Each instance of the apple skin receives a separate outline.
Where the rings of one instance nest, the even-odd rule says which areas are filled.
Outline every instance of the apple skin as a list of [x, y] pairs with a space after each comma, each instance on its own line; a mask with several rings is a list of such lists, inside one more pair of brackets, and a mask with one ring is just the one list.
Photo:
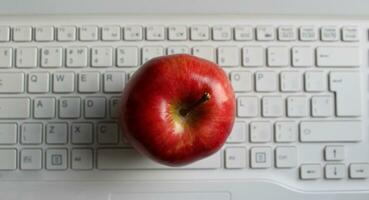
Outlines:
[[[200, 58], [184, 54], [158, 57], [150, 60], [138, 69], [127, 84], [123, 92], [120, 108], [120, 123], [123, 133], [132, 146], [143, 154], [162, 164], [170, 166], [180, 166], [188, 164], [211, 155], [221, 148], [232, 130], [235, 116], [235, 96], [230, 82], [225, 72], [216, 64]], [[205, 92], [210, 94], [210, 99], [194, 108], [185, 116], [181, 115], [179, 111], [199, 101]]]

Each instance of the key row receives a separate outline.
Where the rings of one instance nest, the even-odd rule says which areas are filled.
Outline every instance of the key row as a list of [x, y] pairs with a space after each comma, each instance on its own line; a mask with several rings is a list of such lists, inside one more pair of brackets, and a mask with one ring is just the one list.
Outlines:
[[40, 41], [38, 42], [63, 41], [96, 41], [100, 40], [105, 41], [117, 41], [121, 40], [132, 41], [139, 41], [143, 40], [152, 41], [162, 41], [166, 40], [175, 41], [184, 41], [189, 39], [193, 41], [204, 41], [208, 40], [221, 41], [228, 41], [232, 40], [241, 41], [249, 41], [253, 40], [262, 41], [272, 41], [276, 40], [283, 41], [293, 41], [297, 40], [304, 41], [314, 41], [319, 40], [329, 42], [336, 41], [355, 42], [359, 40], [359, 31], [357, 27], [353, 26], [345, 26], [341, 28], [334, 26], [323, 26], [319, 28], [315, 26], [302, 26], [297, 28], [294, 26], [285, 25], [277, 27], [262, 25], [254, 27], [246, 25], [239, 25], [234, 27], [227, 25], [217, 25], [210, 27], [206, 25], [194, 25], [189, 28], [184, 25], [173, 25], [168, 27], [161, 25], [149, 25], [145, 27], [137, 25], [131, 25], [123, 27], [116, 25], [108, 25], [100, 27], [96, 25], [85, 25], [80, 27], [69, 25], [57, 27], [45, 25], [35, 27], [27, 25], [15, 26], [17, 27], [0, 26], [0, 42], [7, 42], [11, 41], [20, 42]]
[[[318, 67], [334, 67], [343, 68], [360, 66], [359, 50], [358, 47], [337, 47], [331, 46], [314, 48], [306, 46], [297, 46], [290, 48], [286, 46], [275, 46], [266, 48], [259, 46], [246, 46], [241, 49], [235, 46], [220, 46], [216, 48], [209, 46], [195, 46], [192, 48], [185, 46], [170, 46], [166, 48], [159, 46], [145, 46], [141, 48], [130, 46], [123, 46], [115, 48], [106, 46], [98, 46], [89, 48], [78, 46], [63, 48], [59, 46], [43, 47], [39, 49], [36, 47], [17, 47], [14, 52], [15, 56], [15, 64], [13, 64], [13, 49], [9, 47], [0, 47], [0, 68], [11, 68], [13, 65], [18, 68], [35, 68], [39, 66], [46, 68], [59, 68], [63, 66], [74, 68], [78, 68], [90, 66], [92, 67], [103, 68], [115, 66], [120, 67], [136, 67], [155, 57], [174, 54], [191, 54], [215, 62], [224, 67], [235, 67], [239, 66], [250, 67], [260, 67], [264, 66], [273, 67], [286, 67], [290, 66], [297, 67], [311, 67], [316, 65]], [[40, 53], [40, 60], [38, 58]]]
[[[348, 171], [346, 165], [342, 163], [329, 163], [331, 164], [326, 164], [324, 167], [324, 178], [327, 179], [337, 179], [335, 180], [342, 179], [346, 177], [348, 177], [346, 173], [350, 174], [348, 176], [350, 179], [365, 179], [369, 177], [369, 164], [367, 163], [351, 163], [349, 166]], [[307, 180], [318, 179], [322, 177], [322, 168], [320, 164], [302, 164], [300, 167], [300, 178], [303, 180]]]

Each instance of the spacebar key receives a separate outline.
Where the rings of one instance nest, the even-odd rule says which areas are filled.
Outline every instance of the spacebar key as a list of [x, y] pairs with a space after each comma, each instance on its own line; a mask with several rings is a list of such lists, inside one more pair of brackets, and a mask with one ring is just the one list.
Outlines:
[[185, 166], [179, 167], [170, 167], [162, 165], [151, 160], [143, 156], [139, 153], [133, 149], [109, 149], [99, 149], [97, 152], [97, 168], [104, 170], [112, 170], [135, 169], [213, 169], [220, 168], [221, 164], [220, 158], [220, 153], [218, 152], [206, 158], [191, 164]]
[[30, 113], [30, 99], [28, 98], [0, 98], [0, 119], [24, 119], [29, 117]]

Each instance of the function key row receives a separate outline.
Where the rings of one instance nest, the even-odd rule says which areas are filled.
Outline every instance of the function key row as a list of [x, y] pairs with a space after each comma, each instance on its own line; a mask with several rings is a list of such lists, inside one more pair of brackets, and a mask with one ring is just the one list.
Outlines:
[[23, 42], [37, 41], [41, 42], [60, 41], [96, 41], [100, 40], [105, 41], [117, 41], [121, 40], [132, 41], [139, 41], [143, 40], [154, 41], [161, 41], [165, 40], [176, 41], [184, 41], [189, 39], [193, 41], [204, 41], [208, 40], [221, 41], [228, 41], [232, 40], [241, 41], [249, 41], [253, 40], [262, 41], [271, 41], [275, 40], [284, 41], [293, 41], [297, 40], [304, 41], [315, 41], [319, 40], [329, 42], [336, 41], [355, 42], [359, 40], [359, 32], [357, 27], [353, 26], [338, 27], [336, 26], [323, 26], [319, 28], [314, 26], [302, 26], [298, 27], [286, 25], [277, 27], [262, 25], [254, 27], [246, 25], [239, 25], [234, 27], [227, 25], [217, 25], [210, 27], [206, 25], [194, 25], [189, 28], [183, 25], [175, 25], [166, 27], [162, 25], [149, 25], [145, 27], [137, 25], [132, 25], [123, 27], [116, 25], [107, 25], [102, 27], [95, 25], [87, 25], [79, 27], [70, 25], [66, 26], [55, 27], [49, 25], [33, 27], [34, 26], [23, 25], [25, 26], [8, 27], [10, 26], [0, 26], [0, 42], [10, 42], [8, 41]]

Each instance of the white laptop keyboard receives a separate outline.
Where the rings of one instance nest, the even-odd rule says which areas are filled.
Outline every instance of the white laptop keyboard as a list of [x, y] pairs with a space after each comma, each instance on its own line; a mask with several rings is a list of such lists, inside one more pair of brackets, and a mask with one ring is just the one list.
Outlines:
[[[68, 16], [28, 17], [0, 17], [0, 180], [194, 180], [266, 180], [301, 190], [311, 191], [332, 190], [369, 190], [369, 159], [367, 70], [368, 37], [367, 32], [369, 26], [362, 21], [270, 18], [263, 19], [240, 16], [90, 16]], [[168, 168], [143, 158], [129, 146], [121, 135], [116, 121], [120, 92], [132, 73], [143, 63], [154, 57], [177, 53], [189, 53], [218, 63], [227, 71], [237, 96], [237, 119], [232, 133], [223, 149], [209, 158], [179, 169]]]

